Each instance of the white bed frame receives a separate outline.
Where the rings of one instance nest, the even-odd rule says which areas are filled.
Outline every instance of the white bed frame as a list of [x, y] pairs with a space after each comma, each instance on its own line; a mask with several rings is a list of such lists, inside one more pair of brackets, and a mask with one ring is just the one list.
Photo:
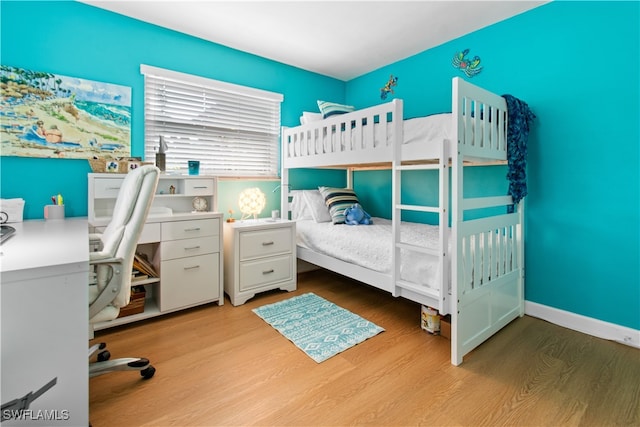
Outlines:
[[[282, 128], [282, 211], [285, 216], [290, 212], [290, 198], [288, 169], [329, 167], [347, 169], [347, 186], [352, 187], [351, 170], [362, 167], [381, 166], [392, 168], [392, 236], [394, 247], [391, 274], [384, 274], [351, 264], [302, 247], [297, 247], [297, 257], [303, 260], [438, 310], [442, 315], [451, 314], [451, 364], [460, 365], [465, 355], [524, 312], [524, 246], [523, 239], [524, 201], [519, 202], [513, 214], [503, 213], [481, 219], [465, 220], [464, 214], [467, 210], [507, 206], [513, 204], [510, 196], [463, 198], [464, 170], [467, 165], [504, 164], [507, 157], [507, 107], [504, 98], [455, 77], [452, 82], [453, 138], [436, 144], [402, 144], [403, 103], [398, 100], [294, 128]], [[439, 206], [419, 206], [402, 204], [400, 197], [402, 170], [438, 169], [439, 173]], [[410, 245], [399, 241], [401, 211], [433, 212], [439, 214], [439, 242], [437, 251]], [[399, 280], [401, 248], [438, 256], [441, 286], [436, 290]], [[378, 123], [384, 133], [392, 125], [394, 137], [383, 143], [373, 143], [374, 128], [363, 123]], [[357, 141], [352, 144], [322, 144], [323, 135], [333, 135], [334, 141]], [[451, 194], [451, 227], [448, 226], [449, 191]]]

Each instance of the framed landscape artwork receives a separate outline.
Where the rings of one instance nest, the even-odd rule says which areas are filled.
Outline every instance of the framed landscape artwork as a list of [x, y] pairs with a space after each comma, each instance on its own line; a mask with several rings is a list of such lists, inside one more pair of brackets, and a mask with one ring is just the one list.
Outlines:
[[16, 156], [81, 159], [129, 157], [131, 149], [131, 88], [124, 86], [8, 66], [0, 64], [0, 155], [5, 156]]

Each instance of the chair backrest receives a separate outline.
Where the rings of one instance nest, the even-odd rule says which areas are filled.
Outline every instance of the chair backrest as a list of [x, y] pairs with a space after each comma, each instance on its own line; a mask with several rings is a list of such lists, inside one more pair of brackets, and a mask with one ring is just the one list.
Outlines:
[[152, 165], [144, 165], [128, 173], [123, 181], [116, 200], [111, 221], [102, 234], [101, 238], [103, 246], [101, 252], [115, 258], [123, 259], [123, 271], [128, 273], [122, 274], [123, 282], [117, 295], [111, 304], [118, 308], [129, 304], [131, 280], [131, 273], [136, 247], [146, 220], [154, 197], [159, 177], [159, 169]]

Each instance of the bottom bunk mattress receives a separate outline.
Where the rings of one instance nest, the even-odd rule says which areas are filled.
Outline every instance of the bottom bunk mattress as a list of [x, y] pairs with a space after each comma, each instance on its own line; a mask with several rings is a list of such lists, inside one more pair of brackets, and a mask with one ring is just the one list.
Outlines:
[[[372, 225], [360, 225], [356, 226], [326, 222], [318, 223], [313, 220], [300, 220], [296, 221], [297, 245], [319, 253], [384, 274], [391, 274], [391, 263], [393, 246], [392, 237], [392, 222], [386, 219], [374, 217]], [[441, 276], [437, 256], [402, 249], [401, 256], [400, 279], [434, 289], [440, 289]], [[439, 227], [433, 225], [405, 222], [401, 222], [401, 242], [437, 250], [439, 238]]]

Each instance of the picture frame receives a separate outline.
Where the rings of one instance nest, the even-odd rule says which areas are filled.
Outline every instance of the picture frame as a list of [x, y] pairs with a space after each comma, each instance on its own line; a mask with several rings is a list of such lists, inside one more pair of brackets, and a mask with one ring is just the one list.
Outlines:
[[1, 64], [0, 69], [0, 96], [2, 103], [0, 130], [1, 156], [78, 159], [107, 159], [127, 157], [131, 155], [131, 87], [50, 73], [45, 71], [32, 70]]

